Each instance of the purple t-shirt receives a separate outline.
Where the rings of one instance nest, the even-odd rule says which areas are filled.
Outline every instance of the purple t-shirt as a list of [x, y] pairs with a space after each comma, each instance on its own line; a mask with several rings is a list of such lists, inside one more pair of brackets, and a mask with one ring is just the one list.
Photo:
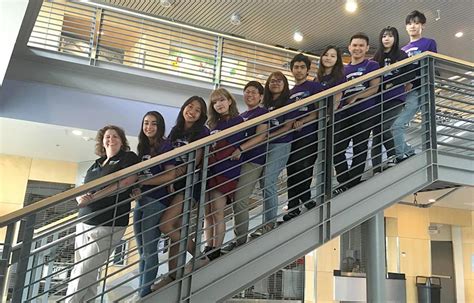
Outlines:
[[343, 76], [339, 79], [334, 79], [333, 80], [331, 75], [324, 75], [322, 78], [317, 80], [317, 82], [319, 82], [322, 87], [323, 90], [325, 90], [344, 83], [346, 82], [346, 80], [345, 76]]
[[[418, 40], [411, 42], [408, 43], [408, 44], [401, 48], [408, 56], [409, 57], [411, 57], [426, 51], [429, 51], [437, 53], [437, 45], [435, 41], [435, 40], [423, 37]], [[415, 89], [416, 88], [420, 86], [420, 80], [416, 80], [412, 82]], [[418, 68], [419, 62], [413, 62], [414, 68]], [[416, 74], [417, 77], [421, 75], [421, 71], [417, 69]]]
[[[270, 119], [269, 121], [269, 125], [270, 133], [272, 133], [282, 128], [284, 123], [287, 121], [295, 119], [295, 113], [293, 112], [289, 112], [287, 113], [279, 116], [275, 118]], [[291, 131], [286, 134], [279, 135], [279, 136], [273, 139], [271, 139], [270, 143], [287, 143], [293, 140], [293, 132], [291, 132]], [[276, 109], [275, 107], [271, 106], [266, 109], [270, 112]], [[285, 106], [289, 104], [290, 103], [286, 103]]]
[[[214, 144], [211, 148], [211, 152], [213, 152], [209, 160], [209, 164], [210, 176], [222, 175], [229, 179], [239, 178], [241, 168], [240, 164], [242, 158], [238, 160], [231, 160], [229, 157], [242, 142], [245, 136], [245, 131], [240, 131], [216, 142]], [[240, 115], [229, 119], [220, 119], [215, 127], [211, 131], [211, 135], [241, 123], [245, 120]]]
[[429, 51], [437, 53], [437, 45], [435, 41], [435, 40], [423, 37], [418, 40], [409, 43], [403, 47], [402, 46], [402, 50], [410, 57], [419, 54], [426, 51]]
[[[148, 177], [154, 176], [159, 174], [165, 171], [165, 166], [173, 165], [173, 167], [176, 163], [175, 159], [171, 159], [167, 161], [154, 166], [147, 169], [140, 174], [142, 174]], [[170, 201], [169, 201], [168, 197], [163, 199], [168, 193], [166, 186], [160, 185], [159, 184], [158, 188], [145, 195], [154, 199], [161, 199], [160, 202], [168, 206]], [[168, 138], [162, 142], [156, 156], [170, 151], [174, 148]], [[151, 185], [143, 185], [141, 189], [143, 193], [157, 186]], [[153, 157], [148, 154], [147, 155], [143, 155], [141, 160], [144, 161]]]
[[[298, 101], [320, 92], [324, 89], [319, 82], [306, 81], [301, 84], [295, 85], [290, 91], [290, 104]], [[315, 134], [317, 129], [317, 124], [316, 119], [314, 122], [304, 127], [300, 130], [295, 131], [293, 134], [294, 139], [305, 137], [309, 134]], [[306, 106], [298, 108], [294, 113], [296, 119], [302, 118], [313, 112], [315, 112], [316, 108], [315, 103], [312, 103]]]
[[[379, 69], [379, 65], [377, 62], [370, 60], [366, 59], [359, 64], [353, 65], [350, 63], [344, 67], [344, 73], [347, 81], [355, 79], [378, 69]], [[362, 111], [375, 105], [379, 101], [379, 97], [375, 96], [363, 101], [357, 100], [356, 105], [346, 110], [346, 113], [351, 114]], [[347, 97], [363, 91], [367, 89], [370, 85], [370, 81], [366, 81], [348, 89], [344, 93], [344, 99], [341, 103], [341, 107], [346, 105]]]
[[325, 90], [333, 87], [344, 83], [346, 82], [346, 78], [344, 76], [337, 80], [333, 81], [332, 82], [331, 75], [324, 75], [321, 79], [316, 82], [319, 82], [322, 87], [323, 90]]
[[[247, 161], [261, 165], [265, 164], [266, 144], [262, 143], [255, 147], [243, 153], [242, 157], [242, 161]], [[268, 113], [268, 110], [265, 108], [259, 106], [255, 108], [245, 112], [240, 115], [243, 119], [245, 121], [249, 120], [264, 114]], [[251, 127], [253, 128], [246, 129], [245, 134], [245, 138], [252, 138], [256, 134], [256, 130], [257, 126]]]
[[[174, 150], [175, 147], [176, 148], [184, 146], [192, 142], [203, 138], [209, 135], [210, 133], [209, 129], [205, 126], [203, 126], [197, 137], [192, 140], [191, 139], [189, 135], [190, 134], [178, 134], [177, 138], [173, 141], [171, 143]], [[184, 154], [179, 156], [175, 158], [175, 162], [177, 166], [178, 165], [188, 162], [188, 154]], [[170, 133], [170, 134], [174, 132], [175, 128], [174, 127]], [[169, 139], [171, 140], [170, 135]]]

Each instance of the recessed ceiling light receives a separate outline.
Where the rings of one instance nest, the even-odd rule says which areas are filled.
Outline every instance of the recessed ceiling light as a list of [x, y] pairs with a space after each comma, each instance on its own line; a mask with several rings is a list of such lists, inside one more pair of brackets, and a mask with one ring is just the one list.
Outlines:
[[82, 131], [78, 130], [73, 130], [72, 133], [73, 134], [77, 136], [80, 136], [84, 133]]
[[357, 9], [358, 8], [358, 4], [357, 4], [356, 0], [347, 0], [345, 6], [346, 11], [350, 13], [354, 13]]
[[429, 199], [428, 202], [435, 202], [437, 200], [433, 199]]
[[293, 36], [294, 40], [297, 42], [301, 42], [303, 40], [303, 36], [301, 32], [297, 31], [296, 31]]
[[455, 37], [459, 38], [463, 36], [463, 32], [457, 32], [455, 35]]
[[235, 25], [236, 26], [240, 25], [241, 23], [241, 17], [239, 13], [235, 12], [231, 15], [230, 20], [231, 24]]
[[163, 7], [167, 8], [171, 6], [173, 2], [173, 0], [160, 0], [160, 5]]

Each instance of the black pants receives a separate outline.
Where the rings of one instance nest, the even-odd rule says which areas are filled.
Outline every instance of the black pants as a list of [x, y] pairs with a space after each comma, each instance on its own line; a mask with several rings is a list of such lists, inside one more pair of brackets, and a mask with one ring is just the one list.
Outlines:
[[300, 202], [305, 203], [311, 199], [311, 192], [310, 188], [313, 175], [313, 167], [317, 157], [317, 134], [311, 134], [294, 141], [291, 145], [291, 151], [287, 166], [287, 171], [288, 179], [287, 177], [288, 197], [288, 209], [291, 210], [299, 206]]
[[[337, 179], [340, 184], [350, 188], [360, 183], [362, 174], [364, 172], [368, 149], [368, 141], [372, 130], [380, 119], [377, 108], [372, 108], [362, 112], [354, 113], [350, 113], [346, 110], [337, 114], [334, 129], [334, 163], [337, 175]], [[351, 158], [347, 159], [345, 154], [351, 140], [352, 144], [353, 154]], [[352, 160], [350, 169], [347, 161]]]
[[402, 101], [394, 100], [393, 101], [385, 102], [383, 105], [383, 111], [379, 113], [380, 117], [380, 121], [382, 121], [382, 126], [379, 125], [374, 128], [373, 133], [373, 139], [371, 152], [372, 158], [372, 166], [375, 167], [375, 172], [380, 172], [381, 170], [380, 164], [382, 163], [382, 145], [384, 146], [387, 152], [387, 157], [392, 157], [396, 155], [394, 143], [391, 128], [396, 118], [402, 110], [403, 106], [401, 102]]

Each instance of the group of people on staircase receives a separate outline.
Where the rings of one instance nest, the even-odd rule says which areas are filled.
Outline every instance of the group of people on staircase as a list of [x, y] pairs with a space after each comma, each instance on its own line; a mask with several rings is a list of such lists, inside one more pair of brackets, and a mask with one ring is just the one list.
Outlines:
[[[368, 59], [369, 37], [360, 32], [351, 37], [349, 43], [350, 62], [344, 66], [341, 49], [330, 45], [322, 52], [315, 80], [308, 79], [311, 61], [305, 54], [298, 54], [290, 61], [290, 69], [296, 84], [290, 89], [287, 77], [280, 71], [271, 72], [264, 85], [257, 81], [249, 81], [242, 90], [246, 109], [240, 114], [234, 97], [226, 88], [218, 88], [210, 93], [208, 107], [203, 97], [193, 96], [184, 102], [169, 136], [165, 136], [165, 120], [158, 111], [147, 112], [142, 118], [137, 154], [131, 151], [125, 133], [120, 127], [108, 125], [98, 131], [96, 153], [99, 157], [87, 172], [84, 182], [89, 182], [160, 155], [175, 152], [173, 158], [145, 170], [138, 175], [130, 175], [101, 189], [77, 197], [81, 222], [76, 227], [75, 250], [75, 263], [68, 286], [66, 302], [84, 302], [96, 296], [99, 270], [108, 260], [113, 249], [123, 237], [128, 226], [132, 200], [137, 201], [133, 210], [133, 227], [139, 257], [139, 293], [140, 298], [173, 282], [179, 271], [180, 247], [197, 258], [184, 268], [186, 273], [206, 264], [237, 247], [246, 243], [249, 235], [249, 213], [252, 202], [251, 196], [258, 182], [262, 191], [262, 225], [250, 234], [251, 239], [262, 235], [276, 228], [279, 206], [278, 177], [286, 169], [287, 180], [288, 210], [282, 221], [288, 221], [300, 215], [302, 204], [309, 210], [318, 204], [312, 198], [312, 184], [317, 157], [326, 139], [317, 136], [324, 120], [320, 118], [323, 108], [316, 102], [284, 111], [290, 105], [303, 103], [301, 100], [417, 54], [424, 51], [436, 51], [436, 41], [421, 36], [427, 18], [416, 10], [406, 17], [406, 28], [411, 41], [400, 50], [398, 30], [392, 26], [380, 30], [379, 46], [372, 60]], [[405, 139], [406, 125], [420, 108], [420, 71], [415, 62], [384, 74], [382, 78], [375, 78], [351, 87], [332, 96], [334, 120], [327, 123], [334, 128], [333, 161], [339, 186], [335, 189], [335, 195], [360, 183], [370, 147], [369, 140], [372, 133], [372, 164], [376, 173], [382, 168], [382, 145], [390, 162], [398, 163], [415, 154]], [[273, 111], [281, 112], [276, 117], [235, 132], [214, 142], [210, 148], [197, 148], [195, 153], [179, 153], [179, 148]], [[192, 206], [204, 205], [204, 224], [203, 229], [205, 245], [202, 253], [200, 239], [186, 238], [183, 244], [182, 231], [189, 229], [182, 217], [191, 209], [185, 210], [187, 200], [193, 200]], [[159, 264], [159, 240], [162, 235], [169, 238], [168, 255], [168, 273], [156, 283]], [[223, 248], [225, 231], [225, 208], [230, 204], [233, 213], [235, 239]], [[205, 161], [208, 170], [197, 173]], [[346, 153], [352, 142], [352, 157]]]

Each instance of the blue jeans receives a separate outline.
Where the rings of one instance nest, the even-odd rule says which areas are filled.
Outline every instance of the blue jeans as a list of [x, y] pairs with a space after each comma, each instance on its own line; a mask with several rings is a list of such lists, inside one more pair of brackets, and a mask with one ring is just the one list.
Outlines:
[[138, 249], [140, 257], [139, 266], [139, 285], [140, 287], [139, 294], [141, 298], [151, 293], [151, 286], [156, 278], [158, 271], [159, 262], [158, 255], [158, 245], [161, 234], [159, 227], [159, 222], [164, 210], [167, 206], [160, 201], [148, 196], [143, 196], [138, 201], [134, 213], [134, 222], [133, 226]]
[[419, 96], [420, 94], [419, 89], [415, 89], [407, 94], [404, 107], [400, 114], [395, 120], [391, 128], [395, 147], [396, 157], [400, 159], [406, 155], [410, 155], [415, 153], [414, 148], [406, 143], [405, 133], [408, 127], [408, 124], [413, 118], [420, 108], [420, 100]]
[[278, 190], [277, 186], [278, 176], [285, 167], [289, 157], [291, 149], [291, 143], [272, 143], [274, 144], [269, 144], [263, 178], [260, 183], [263, 190], [264, 206], [263, 223], [267, 223], [274, 222], [277, 216], [278, 210]]

